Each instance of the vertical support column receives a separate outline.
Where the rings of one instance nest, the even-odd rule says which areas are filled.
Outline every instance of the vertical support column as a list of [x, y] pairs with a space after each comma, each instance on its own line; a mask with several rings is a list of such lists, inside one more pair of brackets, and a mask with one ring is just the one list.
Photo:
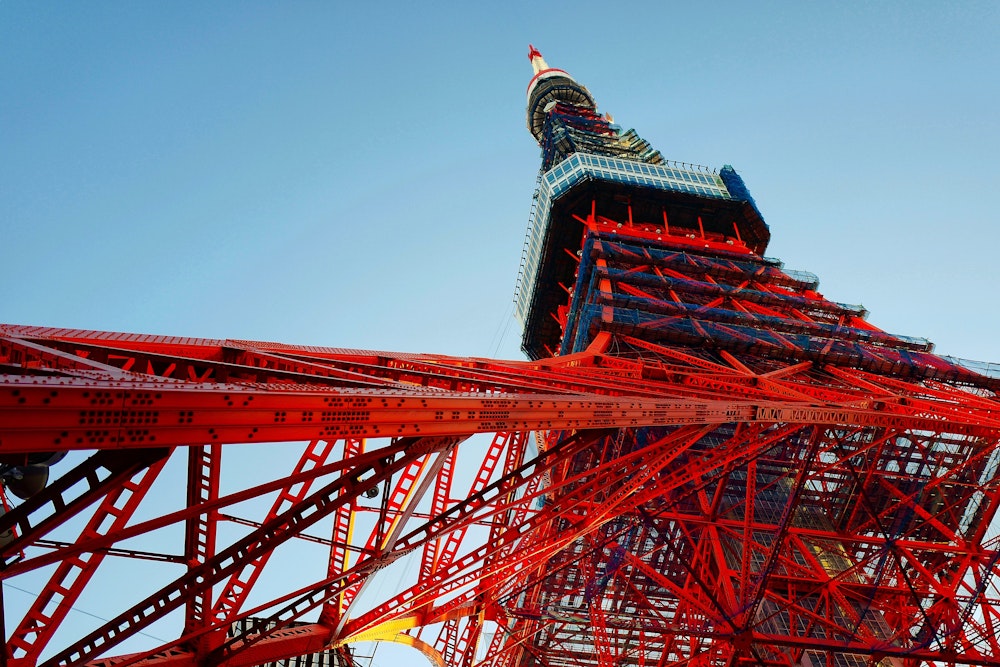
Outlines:
[[[187, 499], [187, 507], [193, 507], [217, 499], [219, 495], [219, 478], [221, 466], [221, 445], [214, 444], [207, 446], [194, 446], [189, 448]], [[185, 557], [190, 570], [202, 565], [215, 554], [217, 518], [215, 510], [193, 516], [185, 522]], [[195, 592], [185, 603], [185, 634], [200, 630], [209, 622], [208, 613], [212, 605], [212, 585], [206, 585]], [[198, 645], [199, 650], [211, 647]]]
[[443, 624], [437, 640], [435, 643], [435, 649], [439, 651], [447, 665], [456, 665], [456, 655], [455, 653], [458, 642], [458, 619], [449, 619]]
[[472, 667], [475, 660], [475, 656], [478, 643], [482, 630], [482, 612], [467, 619], [461, 634], [456, 645], [456, 663], [457, 667]]
[[[347, 571], [350, 566], [349, 553], [349, 546], [353, 536], [354, 522], [355, 501], [353, 500], [340, 506], [334, 515], [330, 555], [327, 574], [330, 577]], [[363, 439], [345, 438], [343, 446], [343, 461], [349, 461], [363, 453], [365, 441]], [[334, 624], [340, 621], [344, 610], [344, 591], [342, 590], [334, 600], [326, 605], [325, 611], [330, 613]]]
[[[431, 504], [430, 516], [432, 520], [440, 516], [446, 509], [451, 495], [451, 483], [457, 450], [453, 449], [447, 456], [437, 478]], [[424, 545], [419, 572], [420, 580], [427, 580], [435, 570], [441, 554], [441, 538], [429, 541]]]
[[755, 516], [755, 501], [757, 494], [757, 459], [749, 459], [747, 466], [746, 478], [744, 518], [742, 552], [740, 573], [739, 594], [741, 604], [750, 604], [749, 595], [752, 554], [755, 544], [754, 534]]
[[604, 607], [605, 592], [602, 587], [596, 585], [598, 577], [596, 564], [592, 559], [597, 556], [603, 556], [603, 548], [594, 549], [595, 545], [588, 538], [583, 538], [584, 550], [591, 551], [591, 555], [583, 557], [579, 563], [579, 570], [584, 588], [579, 593], [584, 598], [584, 602], [589, 613], [591, 629], [593, 637], [593, 649], [599, 667], [612, 667], [615, 663], [615, 651], [607, 624], [607, 620]]

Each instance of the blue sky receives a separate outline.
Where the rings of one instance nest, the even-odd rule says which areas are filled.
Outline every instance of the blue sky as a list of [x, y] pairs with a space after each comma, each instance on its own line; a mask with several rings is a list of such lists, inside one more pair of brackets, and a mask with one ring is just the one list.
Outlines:
[[994, 3], [848, 3], [825, 9], [797, 3], [698, 3], [613, 6], [606, 3], [508, 3], [500, 10], [459, 3], [428, 7], [398, 3], [38, 4], [7, 2], [0, 7], [0, 282], [0, 320], [17, 323], [479, 355], [517, 356], [519, 332], [512, 324], [500, 348], [490, 341], [505, 328], [539, 154], [522, 121], [529, 40], [537, 45], [551, 64], [571, 71], [623, 127], [634, 127], [668, 158], [716, 166], [731, 162], [743, 175], [773, 231], [771, 254], [819, 275], [826, 296], [869, 306], [872, 321], [896, 333], [928, 336], [947, 354], [998, 359], [990, 338], [996, 323], [997, 184], [1000, 8]]
[[1000, 5], [994, 2], [852, 2], [825, 8], [813, 3], [504, 3], [502, 8], [479, 3], [4, 3], [0, 15], [0, 322], [365, 348], [519, 357], [519, 327], [511, 322], [511, 300], [539, 155], [523, 123], [529, 42], [585, 84], [622, 127], [633, 127], [668, 158], [718, 167], [729, 162], [742, 174], [772, 230], [771, 256], [818, 274], [826, 297], [869, 307], [872, 322], [894, 333], [929, 337], [946, 354], [997, 362], [998, 194], [1000, 142]]

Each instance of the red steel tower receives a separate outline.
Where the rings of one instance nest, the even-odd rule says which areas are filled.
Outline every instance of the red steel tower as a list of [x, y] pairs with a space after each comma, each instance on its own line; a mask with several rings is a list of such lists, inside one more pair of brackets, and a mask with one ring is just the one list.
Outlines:
[[[826, 300], [812, 274], [791, 271], [764, 255], [770, 232], [737, 172], [668, 161], [638, 136], [599, 114], [591, 92], [532, 50], [527, 126], [542, 148], [542, 164], [515, 302], [528, 362], [0, 325], [0, 477], [5, 491], [0, 536], [5, 584], [39, 592], [33, 603], [4, 614], [8, 665], [162, 665], [359, 664], [367, 641], [390, 640], [416, 648], [438, 665], [624, 666], [711, 665], [837, 666], [1000, 665], [996, 579], [1000, 547], [990, 528], [1000, 501], [1000, 375], [995, 367], [934, 355], [927, 340], [888, 334], [866, 322], [863, 308]], [[110, 589], [101, 575], [124, 557], [150, 564], [156, 575]], [[110, 616], [77, 629], [68, 616], [89, 595], [118, 606]]]

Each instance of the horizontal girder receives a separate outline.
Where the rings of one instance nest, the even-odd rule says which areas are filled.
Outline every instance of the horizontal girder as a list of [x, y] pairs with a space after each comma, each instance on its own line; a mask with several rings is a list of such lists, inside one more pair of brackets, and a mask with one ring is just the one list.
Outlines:
[[[483, 664], [599, 664], [613, 656], [626, 665], [692, 660], [698, 655], [790, 665], [805, 651], [930, 661], [958, 653], [956, 664], [1000, 665], [1000, 649], [989, 635], [1000, 616], [994, 581], [1000, 552], [983, 532], [999, 501], [993, 477], [1000, 440], [1000, 409], [990, 393], [798, 361], [755, 372], [749, 359], [702, 354], [624, 336], [602, 339], [588, 351], [549, 361], [519, 362], [87, 332], [6, 327], [0, 379], [0, 455], [10, 470], [58, 450], [97, 450], [93, 456], [66, 468], [43, 491], [0, 516], [0, 529], [13, 529], [4, 579], [44, 577], [48, 564], [70, 569], [41, 585], [48, 599], [66, 602], [8, 618], [10, 665], [254, 665], [327, 649], [346, 660], [357, 641], [394, 640], [418, 648], [434, 659], [473, 663], [477, 635], [487, 630], [502, 638]], [[145, 591], [107, 622], [73, 638], [59, 633], [67, 611], [85, 597], [100, 555], [157, 557], [143, 542], [173, 528], [189, 534], [188, 556], [163, 554], [154, 562], [175, 569], [166, 582]], [[155, 475], [174, 449], [184, 454], [198, 444], [179, 509], [144, 518], [116, 517], [122, 480], [128, 480], [128, 512], [156, 496]], [[306, 442], [300, 463], [249, 485], [227, 486], [226, 467], [248, 445]], [[248, 593], [265, 585], [274, 555], [304, 543], [329, 551], [320, 568], [307, 579], [254, 602]], [[173, 613], [185, 616], [178, 637], [138, 653], [100, 657]], [[391, 594], [372, 599], [370, 584], [381, 571], [411, 557], [413, 579]], [[243, 514], [247, 503], [270, 498], [257, 521]], [[63, 532], [90, 512], [90, 527], [78, 536]], [[466, 439], [475, 433], [495, 434], [484, 447]], [[773, 631], [784, 626], [800, 628], [798, 639]]]

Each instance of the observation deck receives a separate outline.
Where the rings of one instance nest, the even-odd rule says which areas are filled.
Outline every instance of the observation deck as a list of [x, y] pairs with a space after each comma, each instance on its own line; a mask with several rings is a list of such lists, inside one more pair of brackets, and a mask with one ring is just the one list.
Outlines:
[[[769, 230], [738, 173], [728, 164], [719, 170], [692, 164], [662, 161], [651, 163], [591, 153], [572, 152], [541, 175], [532, 219], [529, 227], [515, 301], [515, 315], [525, 330], [521, 348], [532, 358], [547, 356], [546, 349], [556, 349], [561, 336], [560, 325], [551, 315], [566, 298], [562, 288], [574, 284], [578, 263], [574, 257], [580, 249], [585, 226], [599, 224], [598, 219], [624, 221], [630, 234], [640, 233], [652, 244], [704, 245], [709, 241], [727, 243], [734, 252], [763, 254], [770, 237]], [[623, 225], [616, 224], [606, 231], [613, 234]]]

